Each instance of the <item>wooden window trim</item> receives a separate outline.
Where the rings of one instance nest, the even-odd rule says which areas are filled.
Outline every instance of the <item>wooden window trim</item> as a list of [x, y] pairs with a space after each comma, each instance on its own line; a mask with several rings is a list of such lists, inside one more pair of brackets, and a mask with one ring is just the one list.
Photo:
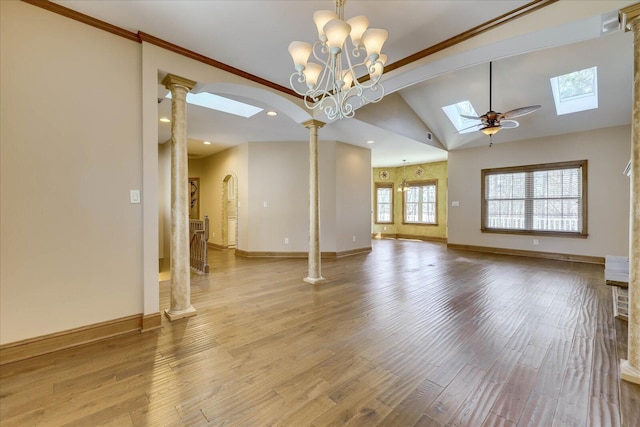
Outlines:
[[[542, 236], [580, 238], [588, 238], [588, 200], [587, 196], [588, 180], [588, 160], [558, 162], [498, 168], [481, 169], [481, 233], [487, 233]], [[487, 175], [496, 174], [526, 172], [564, 169], [580, 167], [582, 175], [582, 232], [574, 232], [544, 231], [486, 228], [486, 203], [485, 196]]]
[[407, 181], [407, 186], [412, 187], [422, 186], [427, 185], [434, 185], [435, 187], [436, 200], [435, 201], [435, 223], [413, 222], [406, 222], [406, 192], [403, 192], [402, 197], [402, 225], [427, 226], [439, 226], [439, 220], [438, 209], [439, 205], [438, 188], [438, 179], [431, 179], [433, 180], [411, 181]]
[[[376, 182], [375, 185], [374, 196], [375, 200], [374, 205], [374, 224], [382, 224], [386, 225], [390, 224], [394, 224], [394, 214], [395, 198], [394, 183], [380, 183]], [[389, 222], [383, 221], [378, 221], [378, 188], [391, 188], [391, 218]]]

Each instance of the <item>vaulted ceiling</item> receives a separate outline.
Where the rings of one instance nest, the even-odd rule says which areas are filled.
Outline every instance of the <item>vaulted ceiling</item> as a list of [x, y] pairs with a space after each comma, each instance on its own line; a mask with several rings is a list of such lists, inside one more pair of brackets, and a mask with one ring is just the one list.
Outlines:
[[[331, 122], [321, 129], [320, 139], [337, 140], [371, 149], [373, 166], [396, 166], [406, 160], [412, 164], [447, 159], [448, 151], [488, 145], [489, 138], [478, 131], [459, 135], [441, 108], [468, 99], [480, 115], [489, 109], [489, 61], [493, 61], [492, 108], [498, 112], [537, 103], [543, 108], [519, 119], [520, 127], [501, 131], [492, 138], [495, 146], [559, 134], [627, 124], [631, 122], [633, 63], [632, 35], [616, 29], [617, 11], [634, 1], [538, 1], [532, 6], [528, 1], [370, 1], [348, 0], [345, 7], [345, 18], [365, 14], [373, 27], [388, 29], [390, 35], [382, 51], [389, 56], [383, 82], [387, 94], [382, 101], [359, 108], [355, 118]], [[286, 48], [293, 39], [312, 42], [318, 37], [312, 19], [315, 10], [335, 8], [332, 0], [287, 1], [245, 0], [215, 1], [63, 1], [54, 2], [132, 32], [143, 32], [287, 88], [294, 68]], [[192, 156], [204, 156], [247, 141], [307, 140], [307, 130], [284, 115], [269, 117], [263, 113], [247, 119], [190, 105], [188, 123], [189, 151]], [[597, 65], [599, 104], [597, 109], [560, 116], [556, 115], [549, 78]], [[496, 24], [494, 28], [440, 51], [437, 47], [453, 37], [481, 27], [488, 22]], [[543, 7], [504, 23], [510, 12], [536, 6]], [[169, 140], [170, 125], [159, 123], [159, 143]], [[158, 104], [159, 116], [170, 115], [170, 102], [164, 101]], [[256, 100], [235, 97], [268, 110], [274, 108]]]

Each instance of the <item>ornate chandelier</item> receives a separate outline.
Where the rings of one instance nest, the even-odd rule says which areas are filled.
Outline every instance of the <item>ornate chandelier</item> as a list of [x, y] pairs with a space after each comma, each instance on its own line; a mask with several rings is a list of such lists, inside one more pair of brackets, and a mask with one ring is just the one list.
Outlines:
[[[312, 44], [299, 41], [292, 42], [288, 49], [292, 57], [296, 71], [290, 76], [290, 83], [295, 92], [304, 96], [305, 105], [310, 109], [320, 108], [330, 120], [354, 117], [355, 112], [352, 101], [358, 98], [361, 106], [369, 102], [378, 102], [384, 97], [384, 88], [379, 83], [387, 56], [381, 53], [381, 49], [388, 36], [388, 32], [383, 29], [368, 28], [369, 22], [365, 16], [358, 16], [344, 21], [344, 6], [347, 0], [336, 0], [336, 11], [324, 10], [316, 11], [313, 16], [318, 32], [319, 40]], [[307, 61], [312, 53], [318, 63]], [[351, 47], [346, 43], [349, 35]]]

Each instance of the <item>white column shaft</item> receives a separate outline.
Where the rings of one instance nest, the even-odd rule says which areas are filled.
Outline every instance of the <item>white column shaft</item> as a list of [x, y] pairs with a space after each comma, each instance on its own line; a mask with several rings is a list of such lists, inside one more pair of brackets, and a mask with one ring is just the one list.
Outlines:
[[309, 130], [309, 242], [308, 265], [308, 276], [303, 281], [313, 284], [319, 283], [324, 280], [321, 275], [321, 259], [319, 229], [319, 206], [318, 183], [318, 128], [322, 127], [324, 123], [312, 120], [304, 124]]
[[171, 148], [171, 240], [170, 247], [171, 289], [170, 308], [164, 313], [172, 320], [195, 315], [195, 311], [190, 302], [190, 278], [189, 211], [188, 164], [187, 143], [186, 94], [193, 87], [171, 80], [165, 85], [171, 90], [172, 100], [172, 114], [171, 125], [172, 129]]

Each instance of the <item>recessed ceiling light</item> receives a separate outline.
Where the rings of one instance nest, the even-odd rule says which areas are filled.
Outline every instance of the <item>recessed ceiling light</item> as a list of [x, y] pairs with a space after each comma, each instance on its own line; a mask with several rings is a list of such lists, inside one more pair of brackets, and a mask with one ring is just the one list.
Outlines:
[[203, 144], [206, 145], [211, 145], [211, 142], [209, 141], [204, 141]]
[[161, 117], [160, 120], [160, 122], [166, 123], [170, 123], [170, 119], [169, 119], [165, 117]]
[[376, 141], [370, 140], [366, 141], [367, 144], [372, 144]]
[[277, 116], [277, 112], [273, 111], [269, 111], [266, 113], [267, 115], [272, 117]]

